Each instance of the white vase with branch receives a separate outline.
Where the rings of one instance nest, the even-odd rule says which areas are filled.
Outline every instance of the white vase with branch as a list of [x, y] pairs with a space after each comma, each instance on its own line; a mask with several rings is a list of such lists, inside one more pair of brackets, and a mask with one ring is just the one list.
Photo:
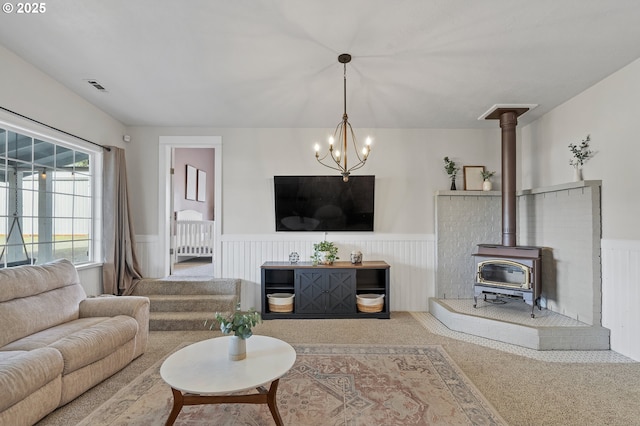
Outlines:
[[582, 181], [583, 179], [582, 168], [583, 164], [595, 155], [595, 152], [589, 148], [590, 140], [590, 135], [587, 135], [585, 139], [582, 140], [580, 144], [574, 144], [572, 143], [568, 145], [569, 149], [573, 155], [569, 162], [574, 168], [574, 181]]
[[495, 176], [495, 171], [486, 171], [482, 170], [481, 173], [483, 180], [483, 191], [491, 191], [492, 189], [492, 183], [490, 179], [494, 174]]

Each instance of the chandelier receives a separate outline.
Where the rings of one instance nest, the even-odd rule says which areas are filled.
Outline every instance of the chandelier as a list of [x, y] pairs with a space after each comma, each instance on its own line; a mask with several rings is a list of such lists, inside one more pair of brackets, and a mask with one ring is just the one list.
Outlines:
[[[320, 157], [320, 148], [319, 144], [315, 143], [315, 156], [318, 162], [324, 166], [339, 171], [343, 177], [343, 181], [347, 182], [351, 172], [364, 166], [370, 152], [371, 138], [367, 137], [366, 142], [360, 153], [358, 150], [355, 134], [348, 120], [348, 116], [346, 110], [346, 64], [351, 61], [351, 54], [340, 54], [337, 60], [344, 65], [344, 111], [342, 120], [337, 126], [333, 135], [329, 137], [329, 147], [324, 156]], [[357, 159], [357, 163], [349, 167], [347, 162], [348, 140], [349, 135]], [[337, 140], [342, 149], [334, 149], [334, 144]]]

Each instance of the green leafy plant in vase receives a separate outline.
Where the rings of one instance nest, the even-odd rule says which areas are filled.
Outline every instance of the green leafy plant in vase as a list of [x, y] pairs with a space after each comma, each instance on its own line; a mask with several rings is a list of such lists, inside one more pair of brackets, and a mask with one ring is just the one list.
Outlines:
[[[253, 307], [247, 311], [242, 311], [240, 307], [240, 303], [237, 303], [235, 311], [226, 316], [218, 312], [215, 313], [215, 319], [211, 321], [209, 328], [212, 329], [218, 325], [222, 333], [227, 334], [232, 334], [229, 346], [229, 359], [236, 361], [246, 358], [246, 340], [253, 335], [252, 328], [263, 321], [260, 314]], [[210, 321], [205, 320], [205, 326]]]
[[490, 180], [489, 179], [493, 176], [494, 176], [496, 172], [494, 171], [481, 171], [481, 175], [484, 181]]
[[491, 177], [495, 175], [496, 171], [483, 171], [485, 170], [481, 171], [481, 175], [483, 179], [483, 185], [482, 187], [483, 191], [488, 191], [492, 190], [492, 183], [490, 180]]
[[314, 253], [311, 257], [312, 261], [314, 265], [322, 264], [329, 265], [339, 258], [337, 255], [338, 249], [333, 242], [323, 241], [313, 245]]
[[457, 172], [459, 171], [459, 167], [457, 167], [455, 162], [451, 160], [447, 155], [444, 159], [445, 166], [444, 167], [451, 181], [451, 185], [450, 189], [452, 190], [456, 190], [455, 180], [456, 178]]

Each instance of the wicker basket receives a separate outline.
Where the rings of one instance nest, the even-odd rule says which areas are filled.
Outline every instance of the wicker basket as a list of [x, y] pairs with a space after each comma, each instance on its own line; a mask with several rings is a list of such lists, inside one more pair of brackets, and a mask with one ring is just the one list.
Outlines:
[[377, 313], [382, 311], [383, 309], [383, 304], [375, 305], [365, 305], [358, 303], [357, 302], [357, 307], [359, 312], [370, 313]]
[[293, 312], [293, 302], [292, 304], [284, 305], [279, 305], [269, 304], [269, 308], [270, 312], [277, 313], [288, 313]]
[[269, 306], [270, 312], [277, 313], [286, 313], [293, 312], [293, 301], [294, 295], [290, 293], [274, 293], [267, 295]]
[[384, 295], [374, 294], [361, 294], [356, 296], [357, 308], [359, 312], [369, 313], [373, 313], [382, 312], [384, 305]]

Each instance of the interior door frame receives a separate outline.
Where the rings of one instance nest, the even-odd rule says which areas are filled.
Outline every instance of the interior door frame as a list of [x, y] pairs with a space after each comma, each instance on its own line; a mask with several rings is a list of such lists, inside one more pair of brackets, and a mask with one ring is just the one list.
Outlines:
[[213, 148], [215, 152], [214, 159], [214, 204], [215, 238], [213, 262], [214, 266], [214, 277], [220, 278], [221, 268], [221, 247], [222, 211], [221, 207], [222, 193], [222, 136], [159, 136], [159, 162], [158, 195], [159, 215], [158, 219], [159, 229], [159, 249], [158, 254], [162, 260], [163, 276], [168, 276], [170, 272], [171, 258], [169, 251], [170, 247], [172, 212], [171, 193], [172, 189], [172, 176], [170, 172], [173, 158], [172, 153], [175, 148]]

